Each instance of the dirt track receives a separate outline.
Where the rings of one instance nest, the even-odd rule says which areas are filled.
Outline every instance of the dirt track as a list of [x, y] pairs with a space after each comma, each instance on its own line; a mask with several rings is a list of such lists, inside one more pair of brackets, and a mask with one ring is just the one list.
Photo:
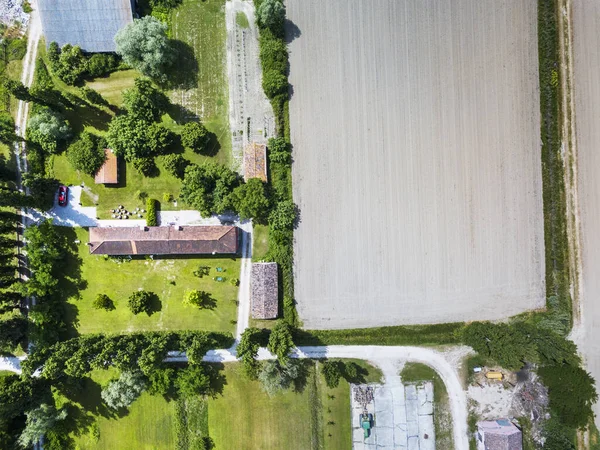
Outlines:
[[[578, 153], [579, 187], [579, 199], [582, 230], [582, 267], [583, 289], [581, 299], [581, 315], [584, 335], [577, 340], [586, 358], [587, 368], [596, 380], [600, 380], [600, 237], [600, 151], [600, 86], [598, 74], [600, 70], [600, 3], [596, 0], [578, 0], [573, 3], [575, 104], [576, 108], [576, 132]], [[600, 427], [600, 406], [597, 402], [594, 406], [596, 417], [596, 425]]]
[[296, 234], [296, 297], [301, 318], [306, 328], [335, 328], [501, 318], [544, 305], [544, 257], [540, 157], [536, 2], [484, 0], [351, 0], [287, 0], [287, 15], [290, 20], [290, 82], [294, 88], [290, 109], [294, 161], [294, 196], [301, 210], [301, 222]]

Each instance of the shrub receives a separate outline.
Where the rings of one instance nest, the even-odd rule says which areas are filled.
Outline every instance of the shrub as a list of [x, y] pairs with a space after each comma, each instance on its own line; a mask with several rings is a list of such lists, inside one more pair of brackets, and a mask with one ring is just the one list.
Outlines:
[[283, 200], [285, 201], [280, 201], [270, 214], [269, 217], [269, 225], [276, 230], [291, 230], [293, 227], [296, 220], [296, 207], [294, 203], [290, 200]]
[[208, 131], [202, 123], [198, 122], [191, 122], [185, 124], [181, 133], [182, 144], [186, 147], [197, 153], [202, 153], [205, 151], [210, 140], [210, 136]]
[[79, 139], [69, 146], [66, 155], [73, 168], [92, 176], [101, 168], [105, 160], [105, 154], [104, 150], [106, 143], [103, 139], [85, 131], [81, 134]]
[[173, 201], [173, 197], [172, 194], [168, 193], [164, 193], [163, 196], [163, 200], [166, 202], [171, 202]]
[[194, 365], [179, 371], [177, 379], [175, 381], [175, 386], [177, 387], [179, 394], [183, 397], [191, 397], [206, 394], [210, 391], [210, 378], [205, 372], [203, 367]]
[[96, 298], [93, 302], [93, 307], [96, 309], [103, 309], [108, 311], [113, 310], [115, 309], [114, 302], [105, 294], [98, 294]]
[[156, 296], [153, 292], [143, 291], [137, 291], [130, 295], [128, 302], [129, 309], [136, 315], [140, 313], [145, 312], [149, 315], [151, 314], [153, 307], [153, 302]]
[[184, 177], [185, 169], [191, 164], [189, 160], [185, 159], [182, 155], [178, 154], [171, 154], [165, 156], [163, 160], [164, 162], [165, 169], [170, 173], [176, 177], [181, 179]]
[[290, 147], [287, 143], [283, 138], [270, 138], [267, 143], [269, 160], [272, 163], [288, 164], [291, 163], [291, 154]]
[[279, 95], [283, 95], [287, 94], [288, 84], [287, 77], [283, 74], [275, 70], [270, 70], [265, 72], [264, 71], [262, 84], [264, 92], [269, 99], [272, 99]]
[[268, 30], [262, 30], [259, 38], [260, 50], [259, 54], [262, 68], [264, 72], [270, 71], [274, 71], [285, 74], [287, 70], [288, 56], [286, 44], [282, 39], [276, 37]]
[[104, 76], [118, 69], [120, 64], [119, 58], [115, 54], [101, 53], [94, 53], [87, 61], [87, 73], [91, 78], [95, 78]]
[[339, 381], [342, 376], [341, 366], [341, 362], [337, 361], [327, 360], [322, 365], [322, 373], [326, 381], [326, 385], [330, 388], [335, 388], [339, 385]]
[[158, 175], [158, 169], [155, 163], [154, 158], [150, 157], [140, 157], [133, 159], [132, 163], [135, 169], [141, 174], [146, 177], [152, 177]]
[[147, 226], [159, 226], [158, 219], [158, 201], [149, 197], [146, 201], [146, 220]]
[[139, 372], [123, 372], [118, 379], [110, 382], [106, 388], [101, 391], [101, 396], [105, 403], [111, 408], [116, 409], [130, 406], [140, 395], [146, 387], [146, 383], [143, 375]]

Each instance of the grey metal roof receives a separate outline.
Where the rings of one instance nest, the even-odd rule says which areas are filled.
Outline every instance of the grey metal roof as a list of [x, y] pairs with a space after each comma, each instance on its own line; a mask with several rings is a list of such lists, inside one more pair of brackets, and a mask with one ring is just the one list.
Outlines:
[[41, 19], [43, 32], [45, 36], [47, 45], [53, 41], [57, 42], [61, 47], [65, 44], [79, 45], [86, 52], [115, 52], [114, 37], [117, 31], [133, 20], [132, 0], [38, 0], [38, 8]]

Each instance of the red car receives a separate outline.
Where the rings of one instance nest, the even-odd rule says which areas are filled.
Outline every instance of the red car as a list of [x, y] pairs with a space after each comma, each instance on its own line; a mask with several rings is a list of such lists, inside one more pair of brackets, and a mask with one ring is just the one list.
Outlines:
[[60, 186], [58, 192], [58, 204], [63, 207], [67, 205], [68, 201], [68, 187], [64, 186]]

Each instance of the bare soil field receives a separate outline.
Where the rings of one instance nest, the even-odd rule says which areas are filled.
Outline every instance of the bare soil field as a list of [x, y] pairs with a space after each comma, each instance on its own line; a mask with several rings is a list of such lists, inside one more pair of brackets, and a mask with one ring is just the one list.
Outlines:
[[[600, 163], [600, 86], [598, 74], [600, 69], [600, 3], [596, 0], [579, 0], [572, 2], [573, 13], [574, 45], [574, 77], [577, 151], [578, 155], [579, 197], [581, 224], [581, 232], [582, 274], [583, 286], [581, 298], [581, 322], [583, 334], [577, 340], [585, 356], [587, 368], [596, 380], [600, 380], [600, 293], [600, 234]], [[600, 405], [596, 402], [594, 409], [596, 416], [596, 425], [600, 427]]]
[[295, 254], [296, 298], [301, 319], [306, 328], [340, 328], [497, 319], [544, 306], [545, 280], [541, 177], [536, 2], [515, 0], [287, 0], [292, 98], [290, 105], [291, 135], [294, 148], [294, 195], [302, 213], [296, 235]]

